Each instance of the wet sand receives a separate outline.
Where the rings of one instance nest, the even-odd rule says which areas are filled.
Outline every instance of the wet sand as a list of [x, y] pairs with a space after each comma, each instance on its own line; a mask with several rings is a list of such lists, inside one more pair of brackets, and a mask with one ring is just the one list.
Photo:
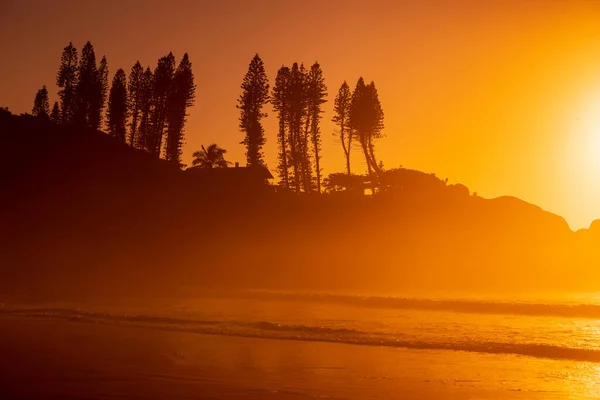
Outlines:
[[7, 399], [248, 399], [561, 399], [570, 398], [568, 389], [555, 384], [544, 390], [524, 384], [527, 373], [536, 374], [557, 367], [556, 361], [530, 359], [525, 357], [489, 355], [459, 352], [412, 350], [327, 343], [264, 339], [254, 339], [167, 331], [81, 322], [8, 317], [0, 319], [0, 357], [2, 368], [0, 383], [0, 398]]

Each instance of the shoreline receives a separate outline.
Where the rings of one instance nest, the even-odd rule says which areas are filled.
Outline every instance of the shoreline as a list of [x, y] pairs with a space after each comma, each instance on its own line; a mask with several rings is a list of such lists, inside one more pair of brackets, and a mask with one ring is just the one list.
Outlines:
[[350, 348], [347, 344], [282, 340], [258, 340], [251, 338], [150, 330], [144, 331], [132, 327], [77, 323], [73, 321], [30, 320], [22, 318], [10, 318], [0, 333], [0, 351], [7, 365], [13, 366], [2, 376], [1, 392], [9, 398], [103, 398], [120, 394], [130, 398], [176, 399], [193, 397], [219, 399], [294, 399], [311, 398], [360, 399], [414, 398], [441, 399], [567, 399], [567, 393], [539, 392], [514, 384], [512, 388], [505, 382], [495, 382], [499, 370], [510, 374], [515, 365], [526, 364], [521, 371], [512, 371], [515, 379], [525, 371], [533, 372], [542, 366], [548, 367], [562, 362], [549, 360], [526, 360], [519, 356], [459, 353], [454, 357], [448, 357], [448, 351], [440, 351], [358, 346]]

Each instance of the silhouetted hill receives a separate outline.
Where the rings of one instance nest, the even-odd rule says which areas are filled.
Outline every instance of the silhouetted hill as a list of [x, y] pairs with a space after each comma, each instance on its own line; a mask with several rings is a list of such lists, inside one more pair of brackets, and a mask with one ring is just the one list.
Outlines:
[[201, 185], [193, 175], [141, 151], [132, 149], [101, 132], [64, 127], [29, 116], [16, 116], [0, 112], [0, 141], [3, 151], [0, 160], [0, 215], [1, 227], [0, 262], [3, 293], [36, 296], [136, 295], [177, 292], [199, 286], [227, 286], [288, 289], [393, 290], [445, 289], [566, 288], [565, 282], [580, 288], [592, 288], [599, 274], [593, 268], [600, 260], [597, 246], [600, 230], [595, 222], [589, 231], [572, 233], [564, 219], [513, 197], [486, 199], [471, 195], [464, 185], [448, 185], [433, 175], [407, 169], [389, 173], [388, 190], [372, 198], [343, 193], [318, 196], [297, 196], [270, 190], [258, 193], [225, 191]]

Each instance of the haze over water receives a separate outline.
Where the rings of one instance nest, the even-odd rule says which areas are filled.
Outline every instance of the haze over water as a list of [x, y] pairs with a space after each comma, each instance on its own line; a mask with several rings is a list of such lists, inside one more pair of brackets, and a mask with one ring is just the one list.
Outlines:
[[[600, 394], [600, 328], [598, 321], [600, 306], [598, 293], [506, 296], [459, 296], [439, 295], [433, 298], [252, 291], [218, 293], [213, 291], [194, 298], [145, 300], [130, 300], [128, 307], [106, 304], [87, 305], [82, 303], [4, 304], [0, 317], [14, 334], [16, 327], [36, 326], [50, 333], [32, 347], [21, 349], [19, 357], [32, 358], [45, 342], [59, 344], [58, 331], [67, 342], [77, 338], [104, 349], [94, 371], [85, 371], [74, 377], [67, 372], [82, 355], [71, 355], [63, 360], [53, 382], [37, 383], [49, 393], [100, 399], [122, 391], [122, 379], [144, 388], [157, 373], [163, 381], [157, 395], [175, 385], [183, 385], [181, 391], [169, 392], [169, 399], [191, 394], [201, 388], [216, 396], [238, 396], [253, 391], [258, 396], [306, 398], [319, 397], [353, 399], [370, 398], [385, 399], [391, 395], [410, 398], [533, 398], [546, 399], [597, 398]], [[126, 362], [143, 363], [129, 373], [122, 371]], [[136, 340], [134, 348], [121, 347], [118, 342]], [[6, 384], [19, 370], [5, 373]], [[46, 356], [53, 356], [55, 350], [44, 348]], [[142, 389], [131, 392], [143, 397]], [[23, 342], [30, 340], [25, 332]]]

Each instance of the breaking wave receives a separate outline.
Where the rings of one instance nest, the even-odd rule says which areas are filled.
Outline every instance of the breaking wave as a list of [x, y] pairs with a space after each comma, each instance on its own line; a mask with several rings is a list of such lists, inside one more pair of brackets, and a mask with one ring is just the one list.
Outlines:
[[506, 302], [471, 300], [439, 299], [374, 296], [340, 295], [336, 294], [292, 293], [263, 291], [249, 291], [232, 295], [237, 297], [272, 300], [320, 302], [326, 302], [365, 307], [400, 309], [410, 309], [428, 311], [447, 311], [465, 313], [518, 315], [600, 319], [600, 305], [587, 303], [545, 303], [523, 302]]
[[271, 321], [259, 321], [251, 322], [200, 320], [175, 317], [134, 314], [107, 313], [64, 308], [31, 308], [9, 309], [2, 308], [0, 312], [0, 318], [20, 317], [25, 318], [42, 318], [59, 319], [83, 323], [106, 324], [191, 333], [268, 339], [308, 341], [351, 344], [355, 345], [391, 347], [413, 349], [460, 351], [494, 354], [510, 354], [534, 357], [593, 362], [600, 362], [600, 350], [565, 347], [554, 345], [527, 343], [505, 343], [489, 341], [426, 341], [410, 338], [404, 335], [362, 331], [352, 329], [305, 325], [282, 324]]

